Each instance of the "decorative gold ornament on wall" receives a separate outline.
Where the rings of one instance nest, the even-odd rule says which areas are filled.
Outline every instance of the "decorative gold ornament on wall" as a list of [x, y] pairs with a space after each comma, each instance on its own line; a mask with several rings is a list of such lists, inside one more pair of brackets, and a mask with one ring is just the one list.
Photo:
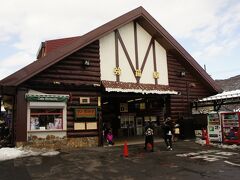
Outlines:
[[159, 77], [159, 72], [155, 71], [153, 73], [153, 77], [154, 79], [158, 79]]
[[120, 67], [115, 67], [114, 70], [114, 74], [120, 76], [121, 75], [121, 71]]
[[136, 77], [141, 77], [142, 74], [140, 69], [136, 69], [135, 74]]

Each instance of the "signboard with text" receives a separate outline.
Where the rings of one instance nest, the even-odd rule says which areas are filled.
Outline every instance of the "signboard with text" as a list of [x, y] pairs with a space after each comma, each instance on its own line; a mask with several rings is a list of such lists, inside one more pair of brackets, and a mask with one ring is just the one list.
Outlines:
[[26, 95], [26, 100], [32, 102], [67, 102], [68, 98], [68, 96], [58, 95], [60, 96], [42, 95]]
[[75, 109], [75, 118], [96, 118], [97, 110], [95, 107], [82, 107]]

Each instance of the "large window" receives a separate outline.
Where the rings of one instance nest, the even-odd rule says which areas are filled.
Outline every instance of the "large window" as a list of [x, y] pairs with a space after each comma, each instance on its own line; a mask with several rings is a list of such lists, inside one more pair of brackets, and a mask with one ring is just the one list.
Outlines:
[[63, 109], [51, 108], [46, 109], [36, 108], [31, 108], [30, 111], [30, 130], [59, 130], [63, 129]]

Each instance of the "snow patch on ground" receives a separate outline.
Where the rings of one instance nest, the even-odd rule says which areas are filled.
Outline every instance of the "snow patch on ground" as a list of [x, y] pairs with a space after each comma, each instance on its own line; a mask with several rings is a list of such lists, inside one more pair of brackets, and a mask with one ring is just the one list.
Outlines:
[[19, 148], [10, 148], [6, 147], [8, 148], [0, 148], [0, 161], [3, 161], [17, 158], [21, 157], [34, 156], [42, 155], [40, 156], [52, 156], [57, 155], [61, 152], [51, 150], [41, 149], [25, 149], [21, 147]]
[[59, 154], [61, 152], [55, 151], [49, 151], [51, 152], [47, 152], [40, 154], [43, 156], [54, 156]]
[[206, 144], [206, 141], [199, 138], [196, 138], [195, 142], [198, 144], [202, 145], [202, 146]]
[[221, 144], [214, 144], [212, 145], [219, 148], [228, 149], [240, 149], [240, 146], [239, 146], [235, 144], [231, 145]]
[[[240, 146], [239, 146], [235, 144], [232, 145], [224, 144], [211, 143], [208, 145], [213, 146], [218, 148], [227, 149], [240, 149]], [[206, 141], [198, 138], [195, 140], [196, 143], [201, 145], [203, 145], [201, 146], [206, 145]]]

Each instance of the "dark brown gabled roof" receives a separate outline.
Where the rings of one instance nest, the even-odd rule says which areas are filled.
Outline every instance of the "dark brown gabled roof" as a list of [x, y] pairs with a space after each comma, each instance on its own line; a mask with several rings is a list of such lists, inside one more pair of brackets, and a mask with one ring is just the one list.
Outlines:
[[54, 50], [45, 56], [16, 72], [11, 75], [0, 81], [0, 85], [7, 86], [17, 86], [37, 74], [54, 64], [71, 54], [89, 44], [99, 39], [107, 34], [132, 21], [136, 21], [138, 23], [162, 45], [165, 49], [170, 51], [172, 50], [182, 57], [199, 75], [206, 83], [210, 87], [216, 92], [220, 92], [221, 90], [215, 82], [195, 60], [159, 23], [142, 7], [139, 7], [113, 20], [78, 38], [71, 43], [67, 45], [58, 48]]
[[44, 56], [45, 56], [52, 51], [62, 46], [63, 46], [67, 45], [80, 38], [80, 36], [76, 36], [76, 37], [63, 38], [59, 39], [48, 40], [44, 42], [41, 43], [41, 46], [39, 51], [37, 55], [37, 57], [38, 59]]

